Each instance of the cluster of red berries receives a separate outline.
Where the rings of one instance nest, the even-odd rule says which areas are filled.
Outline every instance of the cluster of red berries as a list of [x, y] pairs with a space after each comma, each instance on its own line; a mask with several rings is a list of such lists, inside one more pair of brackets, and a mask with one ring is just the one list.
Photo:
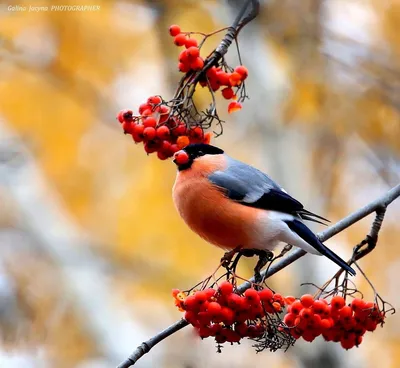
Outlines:
[[264, 317], [268, 314], [275, 314], [281, 312], [285, 304], [285, 300], [280, 294], [274, 293], [269, 289], [263, 289], [258, 291], [253, 288], [247, 289], [242, 295], [234, 290], [232, 283], [225, 281], [220, 284], [218, 290], [211, 288], [195, 292], [188, 295], [178, 290], [172, 290], [176, 305], [180, 310], [185, 312], [184, 318], [197, 329], [198, 334], [201, 338], [214, 337], [218, 344], [239, 342], [243, 338], [247, 337], [255, 339], [263, 336], [267, 328]]
[[160, 96], [150, 96], [147, 101], [139, 106], [139, 115], [134, 115], [132, 110], [121, 110], [116, 117], [121, 124], [125, 134], [130, 134], [136, 143], [143, 142], [146, 153], [149, 154], [156, 152], [159, 159], [164, 160], [174, 155], [174, 153], [192, 143], [210, 143], [211, 137], [211, 133], [204, 133], [202, 126], [195, 126], [188, 129], [185, 123], [175, 116], [170, 116], [170, 109], [161, 98]]
[[325, 299], [320, 299], [314, 300], [312, 295], [306, 294], [299, 299], [291, 301], [287, 308], [287, 314], [283, 317], [284, 327], [280, 329], [285, 330], [289, 333], [296, 339], [302, 338], [310, 343], [317, 337], [322, 335], [326, 341], [340, 342], [341, 346], [345, 349], [350, 349], [361, 344], [364, 335], [366, 331], [374, 331], [378, 325], [383, 323], [385, 315], [379, 309], [376, 304], [356, 298], [348, 305], [346, 305], [345, 299], [339, 295], [332, 297], [330, 303]]
[[[240, 87], [245, 79], [248, 77], [248, 71], [246, 67], [240, 65], [231, 72], [230, 71], [226, 72], [220, 67], [214, 66], [208, 70], [203, 77], [199, 80], [199, 84], [203, 87], [209, 86], [210, 89], [214, 92], [222, 88], [221, 92], [223, 97], [228, 100], [237, 100], [237, 97], [233, 87]], [[179, 47], [184, 46], [185, 48], [179, 55], [179, 59], [178, 67], [179, 71], [185, 73], [202, 70], [204, 66], [204, 60], [200, 55], [200, 49], [197, 40], [189, 37], [189, 33], [183, 33], [178, 25], [172, 25], [169, 29], [170, 35], [174, 37], [174, 44]], [[241, 102], [233, 101], [228, 105], [228, 112], [230, 113], [240, 110], [242, 107]]]

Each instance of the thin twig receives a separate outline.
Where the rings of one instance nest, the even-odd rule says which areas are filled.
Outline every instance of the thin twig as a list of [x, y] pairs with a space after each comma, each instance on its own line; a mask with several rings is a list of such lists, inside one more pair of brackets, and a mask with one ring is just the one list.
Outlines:
[[[318, 234], [319, 240], [325, 241], [356, 223], [373, 212], [377, 212], [377, 219], [381, 212], [381, 219], [383, 222], [383, 214], [387, 206], [400, 196], [400, 184], [390, 190], [384, 195], [372, 202], [344, 218], [324, 231]], [[140, 345], [124, 362], [120, 364], [117, 368], [128, 368], [135, 364], [143, 355], [147, 353], [157, 344], [169, 336], [188, 325], [189, 324], [183, 318]], [[289, 265], [306, 254], [306, 252], [300, 249], [296, 249], [274, 265], [261, 273], [263, 279], [268, 278]], [[250, 279], [249, 281], [242, 284], [236, 289], [240, 292], [243, 292], [250, 287], [254, 279]], [[374, 224], [369, 235], [370, 236], [376, 236], [382, 222]]]

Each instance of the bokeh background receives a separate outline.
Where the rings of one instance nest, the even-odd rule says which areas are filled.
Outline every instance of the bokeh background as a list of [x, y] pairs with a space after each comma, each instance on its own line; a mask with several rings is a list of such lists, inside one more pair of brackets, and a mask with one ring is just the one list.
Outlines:
[[[208, 32], [229, 25], [243, 1], [184, 0], [144, 1], [91, 0], [75, 1], [20, 0], [0, 2], [0, 367], [60, 367], [95, 368], [114, 367], [140, 343], [181, 317], [170, 295], [171, 288], [186, 289], [213, 271], [222, 253], [195, 236], [180, 222], [170, 197], [176, 169], [170, 161], [161, 162], [123, 135], [115, 118], [117, 110], [136, 107], [154, 93], [171, 98], [180, 75], [177, 71], [177, 50], [167, 32], [170, 24], [177, 23], [185, 30]], [[246, 85], [250, 98], [239, 113], [225, 114], [227, 101], [218, 100], [222, 117], [226, 120], [224, 135], [212, 141], [234, 156], [266, 171], [309, 209], [335, 221], [372, 200], [400, 181], [400, 0], [262, 0], [260, 16], [239, 35], [242, 60], [251, 72]], [[160, 344], [138, 363], [138, 367], [182, 368], [307, 367], [368, 367], [392, 368], [400, 366], [400, 317], [391, 315], [384, 328], [366, 336], [362, 346], [347, 352], [334, 344], [318, 340], [311, 344], [299, 341], [289, 352], [255, 354], [250, 344], [224, 348], [223, 354], [216, 354], [213, 341], [199, 341], [188, 327]], [[400, 203], [394, 203], [388, 210], [377, 249], [360, 263], [383, 297], [399, 308], [400, 230]], [[334, 263], [308, 255], [273, 278], [269, 284], [284, 294], [298, 295], [308, 290], [299, 284], [308, 281], [320, 284], [336, 271]], [[370, 229], [371, 216], [326, 243], [345, 258]], [[53, 11], [29, 12], [29, 6], [98, 5], [101, 10], [83, 12]], [[359, 276], [354, 280], [367, 297], [373, 296], [366, 282]], [[249, 277], [255, 261], [247, 260], [242, 264], [241, 273]], [[227, 59], [237, 66], [237, 55], [232, 49]], [[219, 35], [209, 40], [209, 49], [218, 45]], [[202, 93], [197, 102], [205, 106], [207, 99]], [[27, 10], [9, 10], [9, 6], [25, 6]]]

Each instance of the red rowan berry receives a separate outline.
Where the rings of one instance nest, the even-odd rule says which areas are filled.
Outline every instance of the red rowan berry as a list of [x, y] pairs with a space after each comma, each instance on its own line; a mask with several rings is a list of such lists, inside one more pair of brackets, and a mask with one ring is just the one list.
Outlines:
[[179, 149], [183, 149], [184, 148], [188, 145], [189, 145], [190, 141], [188, 137], [186, 136], [181, 136], [177, 138], [177, 145]]
[[322, 319], [320, 324], [321, 328], [325, 330], [331, 328], [333, 325], [333, 321], [332, 321], [328, 319]]
[[235, 72], [231, 73], [231, 74], [229, 78], [229, 81], [232, 86], [237, 86], [241, 84], [242, 82], [242, 77], [239, 73]]
[[205, 339], [203, 338], [208, 338], [208, 337], [212, 336], [211, 333], [212, 332], [209, 327], [204, 326], [200, 326], [197, 331], [200, 338]]
[[289, 313], [284, 316], [283, 321], [288, 327], [293, 327], [295, 324], [295, 320], [297, 316], [296, 315], [292, 313]]
[[157, 157], [161, 160], [165, 160], [169, 158], [171, 156], [169, 155], [164, 151], [159, 150], [158, 152], [157, 150]]
[[[196, 39], [192, 38], [187, 38], [185, 44], [186, 49], [188, 49], [192, 47], [193, 47], [197, 48], [198, 50], [197, 45], [198, 47], [198, 43]], [[197, 54], [196, 56], [198, 56]]]
[[187, 47], [186, 54], [192, 60], [197, 58], [198, 56], [199, 58], [199, 49], [197, 47], [193, 46], [188, 48]]
[[236, 323], [234, 329], [235, 327], [235, 331], [242, 337], [246, 337], [247, 335], [248, 328], [246, 323], [242, 322], [240, 323]]
[[220, 304], [216, 302], [210, 302], [207, 306], [207, 312], [211, 314], [212, 316], [216, 316], [221, 312], [222, 308]]
[[133, 121], [133, 114], [132, 110], [125, 109], [123, 110], [122, 110], [118, 113], [117, 118], [120, 123], [123, 123], [124, 121], [129, 122]]
[[222, 91], [221, 91], [224, 98], [228, 100], [232, 98], [235, 95], [233, 89], [229, 87], [222, 89]]
[[134, 124], [133, 126], [132, 122], [124, 121], [122, 124], [122, 129], [123, 127], [124, 134], [132, 134], [134, 130]]
[[[156, 142], [152, 141], [149, 141], [144, 144], [144, 148], [146, 153], [149, 154], [156, 152], [158, 149], [158, 145]], [[155, 129], [153, 128], [145, 128], [148, 129]]]
[[348, 319], [352, 317], [352, 311], [351, 307], [347, 306], [344, 306], [339, 312], [340, 318], [344, 319]]
[[345, 306], [345, 302], [344, 298], [338, 295], [335, 295], [331, 300], [331, 307], [334, 309], [338, 310], [344, 307]]
[[172, 129], [172, 134], [176, 136], [181, 136], [186, 135], [187, 131], [186, 125], [183, 123], [179, 123], [174, 127]]
[[294, 315], [299, 315], [300, 312], [303, 308], [303, 306], [301, 302], [299, 301], [295, 301], [291, 306], [291, 313], [296, 314]]
[[[179, 149], [179, 148], [177, 144], [171, 144], [170, 150], [171, 150], [172, 155], [173, 155], [180, 150]], [[187, 159], [188, 161], [188, 157], [186, 153]]]
[[280, 312], [282, 311], [282, 307], [280, 303], [278, 302], [273, 302], [272, 305], [273, 309], [274, 307], [275, 312], [279, 313]]
[[212, 288], [208, 288], [203, 291], [206, 293], [207, 297], [209, 300], [215, 295], [216, 291], [216, 290]]
[[143, 130], [143, 135], [144, 139], [149, 141], [153, 140], [156, 136], [156, 132], [155, 128], [151, 127], [145, 127], [144, 132]]
[[232, 309], [235, 310], [241, 309], [243, 307], [244, 303], [244, 299], [240, 296], [238, 294], [232, 293], [228, 295], [227, 296], [226, 300], [227, 302], [227, 306]]
[[273, 298], [273, 292], [269, 289], [266, 288], [258, 292], [260, 297], [261, 301], [266, 302], [272, 302]]
[[170, 135], [170, 129], [166, 126], [165, 125], [157, 128], [156, 133], [157, 131], [157, 137], [163, 140], [168, 139]]
[[242, 65], [237, 67], [236, 67], [234, 71], [237, 73], [241, 75], [242, 79], [242, 80], [246, 79], [248, 75], [248, 71], [247, 68]]
[[229, 282], [227, 281], [223, 281], [219, 286], [219, 290], [222, 295], [227, 296], [231, 294], [232, 294], [233, 290], [233, 285]]
[[162, 100], [160, 96], [152, 96], [148, 98], [147, 103], [147, 104], [152, 105], [157, 105], [161, 103], [162, 101]]
[[179, 33], [180, 35], [181, 30], [180, 26], [176, 25], [172, 25], [169, 27], [169, 31], [170, 35], [174, 37], [178, 35]]
[[307, 320], [307, 321], [313, 318], [314, 313], [313, 312], [310, 308], [305, 308], [300, 311], [299, 316], [303, 319]]
[[183, 64], [186, 65], [189, 63], [189, 56], [187, 50], [183, 50], [179, 55], [178, 61]]
[[232, 101], [228, 106], [228, 113], [231, 113], [241, 110], [242, 106], [241, 103], [234, 101]]
[[300, 300], [302, 304], [305, 308], [309, 308], [313, 305], [314, 301], [314, 297], [310, 294], [304, 294], [300, 299]]
[[133, 134], [137, 135], [139, 138], [143, 139], [143, 132], [145, 127], [143, 126], [145, 125], [140, 124], [136, 124], [135, 126], [134, 124], [133, 130]]
[[248, 288], [244, 293], [244, 295], [249, 304], [254, 305], [259, 303], [260, 301], [260, 297], [258, 293], [255, 289], [251, 288]]
[[211, 132], [208, 132], [204, 134], [203, 143], [208, 144], [210, 144], [212, 135]]
[[157, 122], [155, 118], [151, 116], [148, 117], [143, 120], [143, 125], [145, 128], [150, 127], [155, 128], [157, 124]]
[[235, 314], [234, 311], [227, 307], [222, 307], [220, 314], [222, 320], [226, 325], [230, 325], [234, 323], [235, 318]]
[[200, 140], [202, 140], [204, 136], [204, 132], [202, 128], [203, 127], [197, 126], [192, 128], [189, 131], [189, 136], [194, 140], [202, 141]]
[[314, 313], [319, 314], [323, 314], [325, 312], [326, 308], [327, 305], [321, 300], [315, 300], [312, 306], [313, 310]]
[[215, 77], [214, 77], [217, 84], [220, 85], [227, 86], [231, 86], [230, 79], [230, 77], [231, 73], [227, 73], [223, 71], [219, 71], [221, 72], [217, 72]]
[[190, 68], [194, 70], [201, 70], [204, 66], [204, 62], [202, 58], [201, 57], [197, 57], [194, 61], [190, 63]]
[[146, 103], [144, 103], [139, 106], [139, 110], [138, 110], [140, 115], [142, 115], [144, 111], [149, 110], [151, 111], [151, 106]]
[[184, 315], [184, 319], [191, 324], [196, 323], [197, 321], [197, 317], [196, 313], [190, 310], [187, 310]]
[[293, 303], [296, 299], [296, 298], [292, 296], [288, 296], [286, 297], [285, 298], [285, 303], [289, 305], [293, 304]]
[[186, 73], [190, 70], [191, 64], [189, 65], [190, 64], [180, 62], [178, 65], [178, 68], [180, 72]]
[[316, 337], [312, 331], [306, 330], [308, 331], [304, 331], [303, 335], [302, 333], [302, 337], [305, 341], [309, 342], [312, 342], [315, 338]]
[[179, 33], [179, 34], [175, 36], [174, 41], [175, 45], [177, 46], [181, 46], [185, 45], [187, 38], [185, 34], [181, 33]]
[[151, 109], [152, 108], [147, 108], [149, 109], [144, 110], [141, 115], [143, 116], [141, 117], [148, 117], [152, 115], [153, 113]]
[[201, 304], [205, 303], [208, 299], [207, 293], [204, 291], [197, 291], [194, 295], [195, 298], [199, 304]]
[[171, 143], [169, 141], [165, 140], [163, 140], [160, 149], [160, 151], [164, 152], [168, 157], [172, 156], [171, 145]]

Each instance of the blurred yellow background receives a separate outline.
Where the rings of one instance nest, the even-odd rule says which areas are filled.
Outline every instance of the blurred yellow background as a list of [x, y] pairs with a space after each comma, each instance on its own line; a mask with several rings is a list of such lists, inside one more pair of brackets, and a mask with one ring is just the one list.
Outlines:
[[[178, 24], [185, 30], [208, 32], [229, 25], [243, 1], [180, 0], [140, 1], [89, 0], [75, 1], [0, 1], [0, 367], [61, 367], [94, 368], [113, 367], [143, 341], [181, 317], [170, 295], [171, 288], [186, 289], [212, 272], [223, 254], [189, 232], [176, 213], [170, 196], [176, 169], [170, 161], [160, 162], [154, 155], [147, 157], [142, 147], [123, 135], [114, 115], [122, 108], [135, 109], [151, 95], [158, 94], [169, 100], [180, 77], [177, 68], [178, 51], [168, 33], [169, 24]], [[250, 71], [246, 89], [250, 97], [240, 112], [227, 116], [226, 101], [218, 100], [222, 117], [226, 120], [223, 136], [211, 141], [229, 154], [265, 170], [309, 209], [335, 221], [379, 196], [400, 181], [400, 0], [309, 0], [261, 1], [260, 16], [240, 33], [239, 42], [243, 63]], [[137, 367], [187, 368], [222, 367], [341, 367], [400, 367], [400, 318], [396, 315], [389, 317], [384, 328], [367, 334], [361, 347], [346, 352], [334, 344], [318, 340], [312, 344], [301, 342], [287, 352], [255, 354], [250, 344], [224, 348], [223, 354], [216, 354], [213, 342], [197, 340], [189, 327], [163, 342], [138, 362]], [[388, 210], [377, 249], [361, 263], [382, 296], [396, 307], [400, 305], [398, 286], [400, 255], [400, 203], [394, 203]], [[284, 294], [298, 295], [307, 291], [299, 283], [309, 281], [320, 284], [337, 270], [329, 261], [308, 255], [273, 278], [271, 285]], [[372, 216], [326, 243], [345, 258], [368, 231]], [[51, 5], [95, 5], [100, 9], [91, 11], [51, 11]], [[255, 261], [247, 260], [242, 266], [242, 275], [250, 276]], [[357, 275], [358, 287], [372, 297], [367, 284]], [[227, 55], [233, 66], [239, 64], [235, 50]], [[219, 43], [219, 35], [210, 39], [210, 50]], [[48, 6], [50, 10], [34, 11], [30, 6]], [[198, 103], [206, 104], [203, 94]]]

